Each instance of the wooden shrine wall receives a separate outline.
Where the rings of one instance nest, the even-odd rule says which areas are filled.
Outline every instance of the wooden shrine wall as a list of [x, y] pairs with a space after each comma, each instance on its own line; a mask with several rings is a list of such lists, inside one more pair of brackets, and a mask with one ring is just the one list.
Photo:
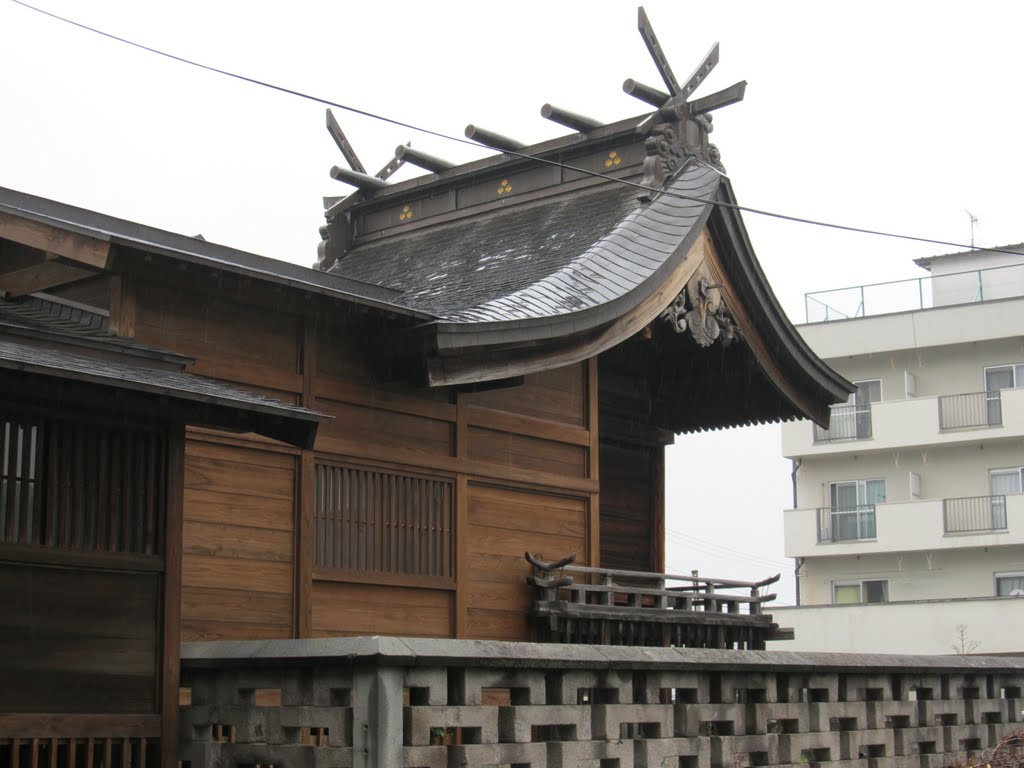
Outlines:
[[177, 710], [166, 707], [169, 692], [178, 693], [177, 531], [180, 527], [180, 476], [183, 425], [153, 416], [153, 403], [124, 392], [117, 396], [81, 383], [10, 373], [0, 379], [0, 753], [12, 743], [2, 737], [69, 739], [99, 737], [120, 747], [153, 751], [164, 733], [177, 733]]
[[[257, 638], [287, 638], [295, 635], [296, 485], [300, 459], [299, 451], [259, 437], [230, 435], [206, 429], [188, 428], [186, 444], [182, 573], [182, 641]], [[301, 400], [300, 348], [301, 319], [294, 314], [273, 313], [236, 295], [244, 289], [229, 282], [206, 285], [174, 278], [150, 282], [142, 278], [129, 281], [135, 290], [133, 327], [136, 340], [196, 358], [192, 372], [236, 383], [284, 402], [297, 403]]]
[[662, 547], [655, 545], [663, 535], [663, 505], [662, 501], [664, 448], [660, 446], [602, 440], [600, 445], [602, 490], [601, 503], [601, 567], [627, 570], [664, 571], [661, 553]]
[[197, 358], [193, 372], [229, 381], [275, 398], [329, 413], [335, 420], [321, 426], [314, 451], [299, 451], [265, 439], [190, 428], [186, 445], [182, 625], [182, 640], [383, 634], [528, 639], [525, 549], [553, 559], [577, 550], [581, 564], [598, 562], [596, 365], [593, 361], [526, 377], [519, 386], [469, 393], [430, 390], [376, 379], [364, 359], [365, 317], [320, 299], [307, 300], [224, 276], [212, 283], [187, 279], [187, 274], [132, 278], [131, 322], [118, 320], [117, 327], [131, 327], [137, 340]]

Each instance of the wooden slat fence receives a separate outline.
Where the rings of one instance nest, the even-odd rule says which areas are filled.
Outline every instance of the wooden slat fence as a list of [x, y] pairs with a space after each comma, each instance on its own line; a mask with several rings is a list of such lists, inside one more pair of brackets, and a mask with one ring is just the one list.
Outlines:
[[358, 574], [431, 577], [441, 579], [454, 579], [453, 524], [454, 520], [453, 483], [450, 479], [404, 474], [340, 464], [317, 464], [315, 475], [314, 512], [314, 563], [317, 568], [335, 569]]
[[161, 555], [166, 487], [166, 437], [162, 432], [47, 418], [28, 414], [0, 415], [0, 544], [63, 549], [91, 552]]
[[11, 768], [142, 768], [159, 766], [159, 738], [112, 737], [104, 738], [88, 737], [8, 738], [0, 736], [0, 765]]

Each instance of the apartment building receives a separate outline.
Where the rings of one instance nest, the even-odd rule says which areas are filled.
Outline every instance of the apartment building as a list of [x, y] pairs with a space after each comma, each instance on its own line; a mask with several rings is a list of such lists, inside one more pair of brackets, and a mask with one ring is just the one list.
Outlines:
[[[805, 421], [783, 424], [783, 454], [793, 461], [794, 507], [784, 512], [786, 555], [795, 559], [799, 607], [776, 610], [778, 622], [795, 628], [797, 640], [784, 644], [786, 649], [904, 653], [1024, 653], [1024, 360], [1024, 255], [970, 250], [916, 261], [931, 274], [920, 279], [807, 294], [808, 323], [798, 328], [812, 349], [858, 388], [847, 404], [833, 407], [828, 430]], [[1024, 253], [1024, 244], [999, 250]]]

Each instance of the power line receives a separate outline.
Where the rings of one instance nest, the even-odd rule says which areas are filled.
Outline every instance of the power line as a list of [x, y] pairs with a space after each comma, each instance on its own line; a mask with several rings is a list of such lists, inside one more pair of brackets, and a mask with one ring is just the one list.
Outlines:
[[[771, 567], [789, 566], [788, 562], [784, 560], [771, 558], [723, 546], [707, 540], [692, 536], [670, 529], [666, 529], [666, 535], [676, 539], [681, 543], [710, 555], [725, 558], [741, 559], [749, 563]], [[715, 549], [706, 548], [711, 547]]]
[[[438, 138], [479, 148], [483, 145], [471, 140], [430, 129], [345, 104], [206, 64], [128, 39], [71, 19], [21, 0], [10, 0], [22, 7], [78, 28], [126, 45], [200, 69], [355, 114]], [[966, 251], [971, 250], [1019, 255], [1019, 252], [998, 248], [978, 248], [955, 242], [834, 223], [798, 216], [665, 190], [533, 155], [505, 149], [504, 154], [626, 185], [643, 191], [706, 204], [756, 215], [797, 223], [855, 233], [944, 246]]]

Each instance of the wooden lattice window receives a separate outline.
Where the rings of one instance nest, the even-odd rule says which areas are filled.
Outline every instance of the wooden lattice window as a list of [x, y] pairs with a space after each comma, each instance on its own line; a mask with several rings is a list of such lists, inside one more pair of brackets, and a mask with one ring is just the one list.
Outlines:
[[315, 476], [314, 511], [314, 562], [316, 567], [366, 575], [429, 577], [448, 580], [453, 579], [453, 485], [450, 479], [415, 475], [337, 464], [317, 464]]
[[167, 436], [160, 431], [68, 420], [46, 416], [0, 413], [0, 544], [93, 552], [162, 555], [166, 494]]

